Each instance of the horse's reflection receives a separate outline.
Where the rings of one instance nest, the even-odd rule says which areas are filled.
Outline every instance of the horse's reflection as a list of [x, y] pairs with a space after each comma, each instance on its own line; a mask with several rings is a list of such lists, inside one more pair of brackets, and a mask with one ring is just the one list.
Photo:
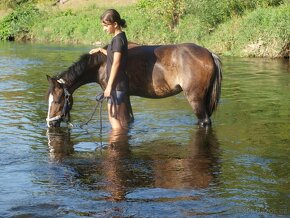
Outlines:
[[48, 142], [49, 152], [51, 159], [55, 161], [61, 161], [66, 157], [73, 153], [74, 152], [73, 143], [71, 140], [70, 133], [71, 132], [67, 129], [55, 128], [49, 128], [47, 131]]
[[[91, 188], [104, 190], [109, 194], [104, 198], [109, 201], [120, 201], [125, 200], [128, 192], [134, 187], [150, 187], [174, 189], [206, 188], [213, 182], [215, 182], [215, 178], [219, 173], [218, 159], [219, 157], [219, 147], [215, 133], [212, 129], [199, 128], [201, 129], [194, 129], [190, 142], [186, 145], [182, 146], [161, 140], [161, 143], [156, 142], [152, 143], [153, 149], [142, 145], [145, 152], [134, 152], [129, 144], [129, 136], [127, 131], [113, 131], [109, 134], [107, 149], [104, 149], [99, 156], [94, 155], [90, 156], [76, 156], [70, 164], [80, 176], [76, 178]], [[50, 151], [50, 155], [54, 160], [61, 161], [74, 152], [72, 141], [70, 139], [70, 132], [62, 130], [53, 129], [48, 131], [48, 143]], [[83, 159], [77, 162], [77, 157]]]
[[155, 186], [165, 188], [175, 188], [179, 189], [186, 188], [203, 188], [208, 187], [210, 183], [214, 180], [214, 175], [217, 174], [219, 169], [218, 164], [218, 153], [219, 148], [216, 136], [213, 130], [211, 129], [200, 128], [195, 132], [193, 134], [190, 142], [185, 151], [185, 155], [181, 155], [176, 154], [176, 157], [171, 157], [157, 161], [154, 161], [155, 181]]
[[[191, 138], [189, 144], [180, 150], [180, 145], [172, 145], [173, 150], [172, 154], [169, 150], [162, 149], [169, 143], [162, 143], [163, 145], [156, 144], [156, 150], [153, 149], [149, 151], [149, 160], [142, 155], [140, 157], [143, 164], [140, 172], [134, 168], [133, 158], [134, 152], [130, 151], [130, 147], [128, 143], [128, 135], [124, 132], [112, 132], [110, 139], [111, 145], [108, 150], [107, 155], [103, 163], [103, 167], [107, 184], [106, 189], [112, 194], [107, 200], [117, 201], [124, 200], [129, 189], [136, 185], [144, 187], [148, 186], [151, 187], [180, 189], [195, 188], [207, 188], [212, 182], [216, 182], [215, 178], [219, 173], [218, 159], [219, 157], [219, 147], [215, 132], [211, 129], [199, 128], [201, 129], [194, 130]], [[157, 150], [161, 151], [166, 158], [161, 154], [156, 154]], [[182, 150], [183, 154], [178, 154]], [[143, 176], [139, 173], [144, 173]]]

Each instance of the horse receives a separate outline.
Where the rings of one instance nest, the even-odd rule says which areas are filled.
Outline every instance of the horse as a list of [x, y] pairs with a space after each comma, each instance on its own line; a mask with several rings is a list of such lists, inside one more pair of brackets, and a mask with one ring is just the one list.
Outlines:
[[[188, 43], [165, 45], [141, 45], [133, 43], [129, 43], [128, 48], [128, 57], [126, 66], [126, 70], [129, 80], [129, 96], [138, 96], [148, 98], [158, 99], [176, 95], [183, 91], [198, 120], [197, 124], [201, 126], [211, 126], [211, 121], [210, 117], [217, 108], [221, 93], [222, 71], [221, 60], [217, 55], [205, 48], [193, 43]], [[56, 127], [60, 126], [61, 121], [69, 121], [70, 113], [73, 103], [73, 99], [72, 95], [76, 89], [85, 84], [94, 82], [99, 84], [103, 91], [106, 87], [106, 56], [100, 52], [92, 54], [83, 54], [80, 58], [64, 71], [52, 77], [46, 75], [49, 82], [47, 123], [48, 127]], [[127, 106], [131, 109], [130, 98]]]

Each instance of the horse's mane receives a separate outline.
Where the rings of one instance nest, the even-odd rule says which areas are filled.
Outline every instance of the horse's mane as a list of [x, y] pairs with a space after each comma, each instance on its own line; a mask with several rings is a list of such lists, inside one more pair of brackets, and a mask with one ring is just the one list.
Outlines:
[[99, 65], [105, 62], [106, 60], [106, 56], [100, 52], [99, 52], [92, 54], [93, 55], [87, 53], [80, 56], [79, 60], [75, 62], [69, 67], [65, 70], [58, 74], [54, 76], [53, 77], [53, 78], [58, 79], [62, 78], [63, 79], [68, 83], [70, 84], [71, 83], [77, 79], [85, 72], [88, 67], [95, 65]]
[[[94, 66], [99, 65], [105, 62], [106, 60], [106, 56], [100, 52], [98, 52], [91, 55], [87, 53], [84, 54], [80, 56], [80, 58], [69, 67], [65, 70], [54, 76], [52, 77], [57, 80], [62, 78], [63, 79], [69, 84], [73, 83], [76, 80], [84, 73], [89, 66]], [[130, 48], [134, 47], [139, 46], [139, 44], [132, 42], [128, 42], [128, 47]], [[102, 48], [106, 49], [108, 45], [107, 45]]]
[[[70, 84], [71, 83], [77, 79], [84, 73], [88, 66], [96, 65], [100, 65], [106, 61], [106, 56], [100, 52], [98, 52], [91, 55], [87, 53], [80, 56], [79, 60], [75, 62], [68, 68], [64, 71], [52, 77], [57, 80], [61, 78], [65, 80], [66, 82]], [[128, 41], [128, 47], [130, 48], [134, 47], [139, 46], [139, 44], [132, 42]], [[105, 49], [109, 46], [107, 45], [103, 47]]]
[[[105, 62], [106, 62], [106, 56], [100, 52], [91, 55], [87, 53], [80, 56], [79, 60], [75, 62], [69, 67], [65, 70], [51, 77], [56, 80], [63, 78], [66, 82], [66, 83], [71, 84], [81, 76], [86, 70], [90, 65], [93, 66], [99, 65]], [[48, 98], [49, 94], [53, 91], [54, 87], [52, 83], [51, 83], [48, 90], [46, 95], [46, 99]]]

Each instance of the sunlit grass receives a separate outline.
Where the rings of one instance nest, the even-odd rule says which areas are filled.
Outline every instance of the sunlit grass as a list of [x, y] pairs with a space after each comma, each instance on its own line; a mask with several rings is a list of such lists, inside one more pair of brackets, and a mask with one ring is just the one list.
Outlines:
[[195, 13], [189, 10], [182, 17], [174, 29], [171, 29], [165, 19], [149, 10], [140, 10], [140, 6], [137, 0], [110, 1], [92, 0], [83, 1], [81, 0], [70, 0], [65, 3], [52, 6], [50, 1], [45, 1], [37, 5], [41, 17], [37, 17], [25, 16], [34, 9], [30, 7], [27, 11], [17, 9], [12, 19], [5, 19], [0, 20], [0, 39], [7, 39], [9, 35], [13, 35], [16, 40], [23, 39], [28, 39], [34, 41], [43, 42], [85, 44], [93, 45], [97, 42], [104, 45], [110, 42], [111, 36], [109, 36], [103, 31], [98, 19], [105, 9], [110, 8], [116, 8], [127, 22], [128, 27], [125, 31], [129, 40], [141, 44], [161, 44], [191, 42], [204, 46], [219, 54], [239, 56], [272, 57], [288, 56], [289, 46], [289, 41], [290, 11], [290, 5], [285, 3], [279, 6], [275, 6], [263, 7], [244, 11], [242, 15], [234, 15], [229, 19], [213, 27]]

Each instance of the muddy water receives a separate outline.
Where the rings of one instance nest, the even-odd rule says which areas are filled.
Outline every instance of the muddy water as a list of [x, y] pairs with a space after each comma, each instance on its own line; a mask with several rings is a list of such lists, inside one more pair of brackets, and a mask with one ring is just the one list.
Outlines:
[[[162, 100], [150, 100], [136, 97], [132, 98], [135, 120], [128, 133], [111, 133], [104, 106], [102, 119], [104, 128], [100, 134], [99, 115], [95, 115], [93, 120], [81, 130], [78, 125], [87, 120], [95, 105], [94, 97], [101, 89], [95, 84], [83, 86], [74, 93], [74, 107], [72, 113], [72, 122], [75, 126], [71, 128], [47, 129], [45, 122], [47, 107], [45, 96], [47, 88], [46, 74], [52, 75], [64, 69], [76, 61], [81, 54], [88, 51], [90, 47], [39, 45], [4, 43], [0, 45], [0, 175], [0, 217], [177, 217], [214, 216], [261, 216], [272, 217], [290, 215], [289, 155], [290, 151], [290, 82], [289, 61], [262, 59], [223, 58], [224, 77], [221, 102], [217, 111], [214, 115], [212, 128], [205, 130], [195, 126], [196, 119], [182, 94]], [[108, 146], [113, 141], [114, 146]]]

